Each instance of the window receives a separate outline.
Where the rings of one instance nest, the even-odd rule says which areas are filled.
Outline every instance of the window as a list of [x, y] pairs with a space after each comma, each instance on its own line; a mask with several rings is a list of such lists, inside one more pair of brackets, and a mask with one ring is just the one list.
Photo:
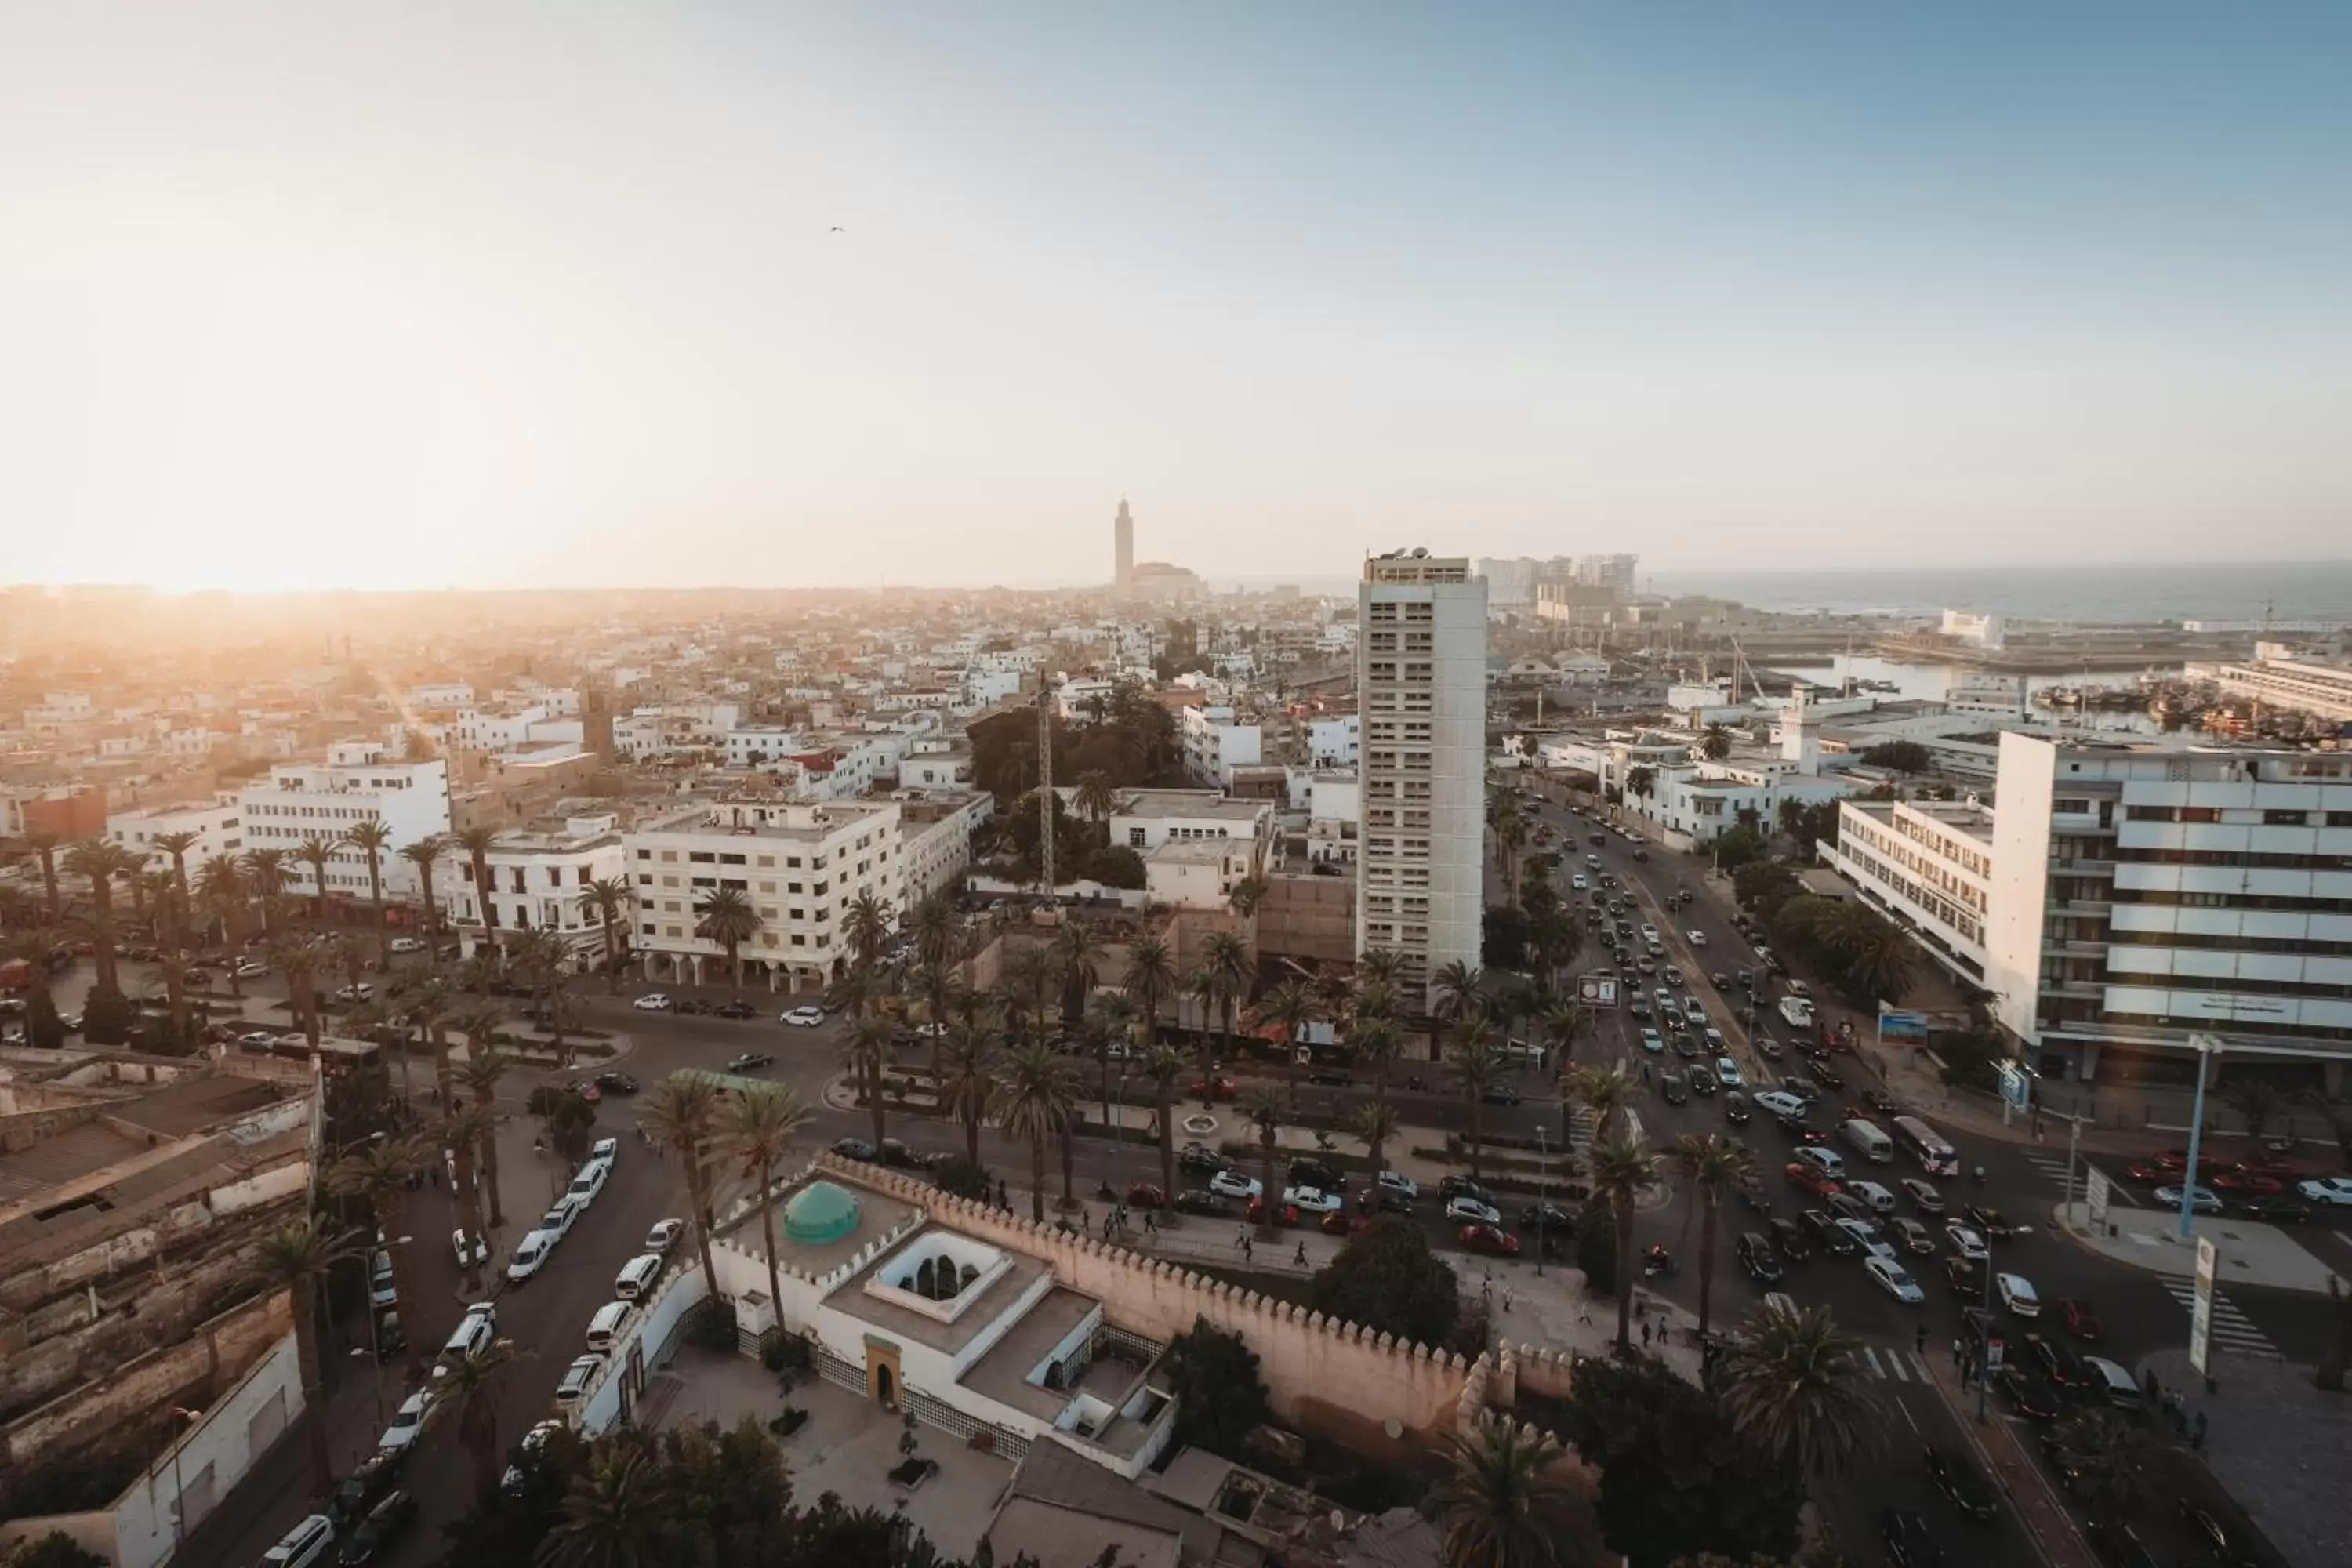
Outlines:
[[694, 863], [706, 864], [713, 863], [715, 859], [714, 853], [706, 851], [689, 851], [688, 860]]
[[745, 855], [739, 853], [721, 853], [719, 857], [719, 863], [723, 865], [742, 866], [748, 863]]
[[2263, 814], [2263, 821], [2266, 826], [2307, 826], [2308, 813], [2299, 809], [2266, 809]]

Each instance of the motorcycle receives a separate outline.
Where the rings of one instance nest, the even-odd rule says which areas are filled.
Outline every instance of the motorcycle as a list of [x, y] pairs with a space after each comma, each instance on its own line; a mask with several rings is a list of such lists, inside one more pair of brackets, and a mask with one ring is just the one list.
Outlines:
[[1336, 1150], [1336, 1143], [1328, 1131], [1317, 1130], [1315, 1139], [1318, 1151], [1328, 1152]]
[[1644, 1278], [1673, 1277], [1676, 1271], [1676, 1267], [1671, 1257], [1661, 1250], [1654, 1249], [1643, 1257], [1643, 1269]]

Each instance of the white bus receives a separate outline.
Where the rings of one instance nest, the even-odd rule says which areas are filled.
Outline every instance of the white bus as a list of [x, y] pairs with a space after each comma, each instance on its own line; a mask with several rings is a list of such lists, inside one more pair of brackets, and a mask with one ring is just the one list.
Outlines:
[[1929, 1175], [1946, 1176], [1957, 1174], [1959, 1169], [1958, 1152], [1944, 1138], [1920, 1119], [1910, 1116], [1898, 1116], [1892, 1120], [1893, 1137], [1897, 1145], [1915, 1157]]

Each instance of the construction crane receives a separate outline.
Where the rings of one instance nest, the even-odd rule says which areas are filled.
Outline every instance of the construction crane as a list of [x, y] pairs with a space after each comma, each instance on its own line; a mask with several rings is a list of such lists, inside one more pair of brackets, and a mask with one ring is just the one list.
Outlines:
[[1042, 895], [1050, 901], [1055, 889], [1053, 774], [1052, 687], [1041, 675], [1037, 714], [1038, 721], [1037, 753], [1040, 824], [1039, 854]]

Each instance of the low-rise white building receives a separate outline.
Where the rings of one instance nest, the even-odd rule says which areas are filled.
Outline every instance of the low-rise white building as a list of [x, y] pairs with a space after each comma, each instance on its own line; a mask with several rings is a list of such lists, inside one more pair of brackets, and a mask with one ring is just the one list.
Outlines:
[[727, 765], [743, 770], [763, 767], [806, 749], [799, 733], [782, 726], [750, 726], [729, 731], [722, 739]]
[[[424, 839], [446, 834], [452, 827], [446, 763], [394, 761], [388, 748], [377, 742], [344, 742], [331, 745], [325, 763], [290, 763], [273, 766], [267, 783], [247, 786], [237, 795], [240, 832], [247, 849], [268, 847], [287, 852], [281, 869], [289, 893], [312, 895], [310, 867], [294, 857], [302, 841], [313, 836], [338, 842], [359, 822], [380, 819], [392, 832], [379, 866], [387, 898], [413, 897], [418, 890], [415, 868], [397, 851]], [[326, 892], [364, 897], [371, 891], [367, 857], [346, 844], [339, 848], [329, 864]]]
[[1240, 721], [1232, 706], [1216, 705], [1183, 709], [1178, 719], [1187, 773], [1198, 782], [1222, 788], [1230, 787], [1234, 768], [1258, 765], [1263, 760], [1263, 733], [1258, 722]]
[[994, 798], [987, 793], [966, 791], [960, 794], [937, 793], [901, 799], [900, 907], [910, 910], [934, 894], [956, 891], [971, 859], [974, 833], [992, 816]]
[[196, 835], [197, 842], [181, 858], [191, 878], [204, 860], [216, 855], [236, 856], [244, 847], [239, 823], [239, 807], [235, 795], [224, 795], [210, 803], [139, 808], [108, 816], [107, 837], [111, 841], [143, 858], [145, 869], [167, 871], [173, 869], [173, 857], [154, 846], [157, 839], [183, 832]]
[[[489, 884], [487, 891], [474, 887], [471, 858], [455, 853], [436, 879], [436, 894], [446, 920], [457, 933], [467, 956], [513, 932], [541, 929], [560, 933], [571, 952], [575, 971], [583, 973], [601, 964], [605, 956], [604, 926], [585, 897], [593, 882], [625, 877], [627, 863], [619, 817], [611, 812], [569, 816], [499, 833], [484, 858]], [[619, 935], [625, 940], [635, 917], [625, 909], [619, 922]]]
[[1352, 770], [1361, 765], [1360, 714], [1349, 713], [1313, 720], [1307, 727], [1307, 745], [1309, 760], [1317, 768], [1341, 768]]
[[1235, 885], [1255, 875], [1259, 867], [1253, 842], [1246, 839], [1168, 840], [1144, 856], [1147, 894], [1154, 906], [1221, 911], [1230, 908], [1230, 896]]
[[1258, 845], [1260, 859], [1273, 834], [1275, 813], [1271, 801], [1229, 799], [1213, 791], [1146, 789], [1126, 792], [1109, 820], [1109, 842], [1134, 849], [1144, 856], [1167, 842], [1239, 839]]

